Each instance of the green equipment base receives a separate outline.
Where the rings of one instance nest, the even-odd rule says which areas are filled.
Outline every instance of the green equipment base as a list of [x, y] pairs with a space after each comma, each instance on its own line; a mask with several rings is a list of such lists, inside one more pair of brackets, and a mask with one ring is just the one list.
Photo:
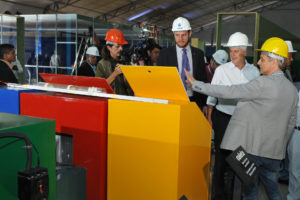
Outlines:
[[[53, 120], [42, 119], [5, 113], [0, 113], [0, 134], [6, 132], [16, 132], [25, 134], [36, 147], [40, 155], [40, 166], [48, 169], [49, 177], [49, 193], [48, 200], [55, 200], [56, 194], [56, 189], [55, 185], [56, 181], [56, 174], [55, 167], [56, 169], [55, 148], [55, 121]], [[25, 142], [16, 138], [0, 138], [0, 156], [1, 160], [0, 171], [0, 199], [11, 200], [18, 200], [18, 196], [17, 175], [18, 171], [22, 171], [25, 170], [27, 157], [27, 153], [24, 148]], [[33, 160], [32, 165], [34, 168], [37, 164], [37, 153], [32, 149], [33, 154], [32, 159]]]

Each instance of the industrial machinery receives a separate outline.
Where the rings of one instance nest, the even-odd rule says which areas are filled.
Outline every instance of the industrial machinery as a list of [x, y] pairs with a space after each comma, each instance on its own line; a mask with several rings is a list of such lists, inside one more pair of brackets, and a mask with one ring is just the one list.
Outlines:
[[[27, 136], [21, 133], [13, 132], [0, 133], [0, 138], [19, 138], [12, 141], [2, 146], [1, 149], [15, 142], [20, 140], [24, 140], [26, 144], [23, 148], [26, 149], [27, 153], [26, 170], [18, 172], [18, 196], [20, 200], [44, 200], [48, 198], [49, 190], [49, 179], [48, 172], [47, 168], [40, 167], [40, 160], [38, 151]], [[36, 167], [32, 167], [32, 146], [37, 153], [37, 163], [38, 163]]]

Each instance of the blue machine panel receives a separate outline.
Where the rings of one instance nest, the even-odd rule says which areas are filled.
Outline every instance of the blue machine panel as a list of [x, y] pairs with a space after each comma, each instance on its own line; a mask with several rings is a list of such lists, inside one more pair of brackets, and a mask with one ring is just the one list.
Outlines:
[[38, 91], [36, 90], [25, 90], [8, 88], [4, 87], [0, 87], [0, 112], [2, 112], [14, 114], [20, 114], [20, 93], [25, 92], [29, 92]]

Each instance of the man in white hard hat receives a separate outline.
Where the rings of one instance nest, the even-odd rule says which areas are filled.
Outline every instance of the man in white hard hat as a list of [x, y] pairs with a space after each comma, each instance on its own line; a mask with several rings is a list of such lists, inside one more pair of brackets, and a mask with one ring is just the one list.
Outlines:
[[226, 51], [224, 50], [217, 50], [212, 56], [211, 60], [210, 58], [210, 63], [207, 65], [205, 69], [206, 69], [207, 81], [209, 83], [211, 83], [215, 70], [218, 66], [223, 64], [227, 63], [228, 59], [228, 55]]
[[100, 56], [98, 48], [94, 46], [92, 46], [88, 48], [86, 52], [86, 61], [84, 61], [78, 69], [77, 75], [82, 76], [96, 77], [95, 76], [96, 68], [97, 58]]
[[293, 82], [293, 80], [291, 72], [291, 63], [292, 63], [294, 59], [293, 58], [293, 53], [298, 52], [294, 50], [292, 45], [291, 41], [287, 41], [289, 40], [285, 41], [288, 46], [288, 60], [287, 58], [284, 64], [284, 65], [286, 69], [284, 71], [285, 74], [288, 79], [292, 82]]
[[[229, 153], [227, 150], [222, 150], [220, 147], [225, 131], [232, 115], [236, 107], [237, 101], [233, 99], [229, 99], [217, 98], [209, 96], [207, 99], [208, 111], [208, 121], [212, 124], [214, 131], [215, 161], [212, 186], [213, 196], [215, 200], [227, 199], [231, 199], [233, 188], [224, 186], [224, 175], [227, 174], [232, 175], [225, 179], [231, 181], [225, 185], [229, 186], [232, 182], [233, 176], [225, 159]], [[224, 85], [228, 86], [242, 84], [246, 83], [259, 76], [259, 70], [253, 65], [248, 63], [245, 58], [247, 54], [248, 38], [246, 35], [240, 32], [236, 32], [230, 36], [227, 45], [230, 51], [230, 57], [231, 61], [218, 67], [215, 71], [211, 84], [216, 85]]]
[[206, 96], [196, 92], [193, 92], [191, 88], [187, 87], [186, 82], [185, 84], [186, 77], [184, 73], [184, 68], [188, 70], [191, 73], [198, 79], [207, 82], [205, 67], [204, 57], [204, 53], [200, 49], [192, 47], [189, 43], [192, 33], [192, 29], [188, 20], [182, 17], [178, 17], [173, 21], [172, 30], [175, 40], [176, 46], [161, 50], [158, 61], [158, 66], [173, 66], [177, 67], [183, 83], [185, 86], [188, 95], [191, 101], [195, 101], [199, 107], [199, 108], [203, 109], [205, 105]]

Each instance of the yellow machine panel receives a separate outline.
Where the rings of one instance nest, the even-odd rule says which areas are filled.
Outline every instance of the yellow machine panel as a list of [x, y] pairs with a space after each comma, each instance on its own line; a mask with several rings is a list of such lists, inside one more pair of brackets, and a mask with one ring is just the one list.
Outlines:
[[169, 67], [147, 66], [121, 66], [122, 71], [129, 83], [134, 92], [135, 96], [170, 100], [170, 102], [178, 102], [176, 103], [185, 102], [183, 103], [190, 102], [186, 92], [179, 75], [176, 67]]
[[107, 200], [177, 200], [185, 197], [190, 200], [208, 200], [210, 195], [209, 187], [210, 171], [211, 127], [206, 119], [196, 104], [197, 103], [190, 103], [176, 67], [162, 67], [120, 66], [123, 72], [134, 92], [136, 96], [169, 100], [170, 104], [164, 104], [110, 99], [108, 105], [108, 145], [107, 176]]
[[107, 180], [107, 200], [151, 200], [155, 199], [168, 200], [174, 200], [179, 199], [184, 196], [190, 200], [207, 200], [209, 197], [209, 179], [211, 132], [211, 127], [195, 103], [175, 104], [162, 104], [109, 99], [108, 124], [108, 157]]

